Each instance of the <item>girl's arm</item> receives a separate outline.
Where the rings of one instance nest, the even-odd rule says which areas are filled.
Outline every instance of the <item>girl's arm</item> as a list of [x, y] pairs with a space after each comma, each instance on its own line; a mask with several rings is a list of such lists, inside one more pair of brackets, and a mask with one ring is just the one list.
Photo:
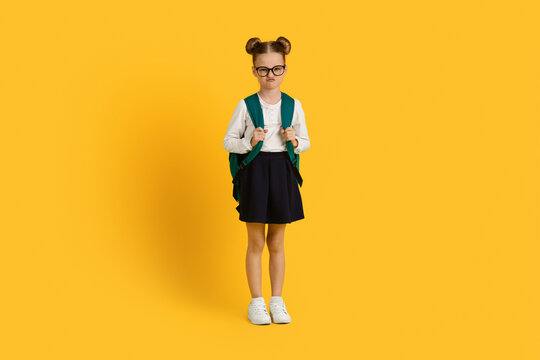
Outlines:
[[251, 145], [251, 137], [250, 139], [243, 137], [246, 129], [246, 116], [247, 106], [246, 108], [243, 98], [238, 104], [235, 109], [227, 129], [225, 137], [223, 141], [223, 145], [227, 152], [238, 153], [242, 154], [250, 152], [253, 148]]
[[295, 98], [295, 109], [293, 121], [292, 126], [295, 131], [295, 137], [298, 142], [298, 146], [294, 149], [294, 153], [298, 154], [305, 151], [309, 149], [310, 145], [310, 140], [308, 134], [305, 118], [305, 114], [300, 101]]

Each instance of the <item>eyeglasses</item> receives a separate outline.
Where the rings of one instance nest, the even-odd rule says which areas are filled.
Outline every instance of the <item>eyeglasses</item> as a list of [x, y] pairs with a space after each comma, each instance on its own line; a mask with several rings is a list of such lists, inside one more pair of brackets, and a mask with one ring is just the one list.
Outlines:
[[264, 77], [268, 75], [270, 70], [272, 71], [272, 72], [275, 76], [279, 76], [283, 74], [286, 67], [285, 63], [284, 65], [277, 65], [270, 69], [270, 68], [263, 66], [256, 67], [256, 72], [257, 70], [258, 75]]

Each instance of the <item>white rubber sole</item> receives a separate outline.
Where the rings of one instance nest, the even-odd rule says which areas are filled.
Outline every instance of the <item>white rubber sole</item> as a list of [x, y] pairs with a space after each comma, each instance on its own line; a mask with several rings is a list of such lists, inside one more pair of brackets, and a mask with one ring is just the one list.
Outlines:
[[263, 322], [258, 322], [254, 321], [248, 317], [248, 318], [251, 322], [252, 324], [257, 325], [266, 325], [271, 324], [271, 320], [266, 322], [267, 321]]
[[291, 322], [289, 319], [289, 321], [279, 322], [274, 321], [274, 316], [273, 318], [272, 314], [270, 314], [272, 322], [276, 324], [287, 324]]

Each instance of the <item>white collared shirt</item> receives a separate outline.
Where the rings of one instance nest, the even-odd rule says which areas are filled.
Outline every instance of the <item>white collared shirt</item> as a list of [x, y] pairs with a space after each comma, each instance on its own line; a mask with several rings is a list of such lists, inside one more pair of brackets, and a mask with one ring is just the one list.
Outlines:
[[[237, 105], [235, 109], [227, 129], [225, 137], [223, 141], [223, 145], [227, 152], [238, 153], [247, 153], [252, 150], [251, 139], [255, 128], [248, 111], [243, 98]], [[269, 129], [265, 134], [261, 151], [270, 152], [280, 152], [287, 151], [284, 138], [281, 132], [281, 100], [275, 104], [269, 104], [263, 101], [261, 97], [257, 92], [261, 104], [264, 120], [264, 129]], [[293, 117], [291, 125], [295, 132], [295, 137], [298, 142], [298, 146], [294, 149], [294, 153], [298, 154], [307, 150], [310, 146], [310, 141], [305, 121], [305, 116], [300, 100], [294, 99], [295, 103]]]

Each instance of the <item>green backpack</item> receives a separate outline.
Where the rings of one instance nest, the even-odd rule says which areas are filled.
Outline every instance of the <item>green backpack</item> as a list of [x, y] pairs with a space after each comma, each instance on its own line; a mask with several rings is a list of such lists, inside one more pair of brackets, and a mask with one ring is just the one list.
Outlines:
[[[233, 196], [237, 202], [240, 202], [239, 180], [242, 173], [248, 165], [258, 154], [263, 144], [263, 141], [259, 141], [248, 154], [229, 153], [229, 162], [231, 174], [233, 178]], [[254, 93], [244, 99], [249, 113], [255, 128], [260, 127], [264, 129], [264, 119], [261, 105], [257, 93]], [[294, 99], [285, 93], [281, 91], [281, 110], [282, 128], [285, 129], [291, 125], [294, 112], [294, 107], [295, 103]], [[294, 154], [294, 146], [291, 141], [287, 141], [286, 146], [295, 176], [298, 184], [302, 186], [303, 180], [299, 171], [299, 154]]]

